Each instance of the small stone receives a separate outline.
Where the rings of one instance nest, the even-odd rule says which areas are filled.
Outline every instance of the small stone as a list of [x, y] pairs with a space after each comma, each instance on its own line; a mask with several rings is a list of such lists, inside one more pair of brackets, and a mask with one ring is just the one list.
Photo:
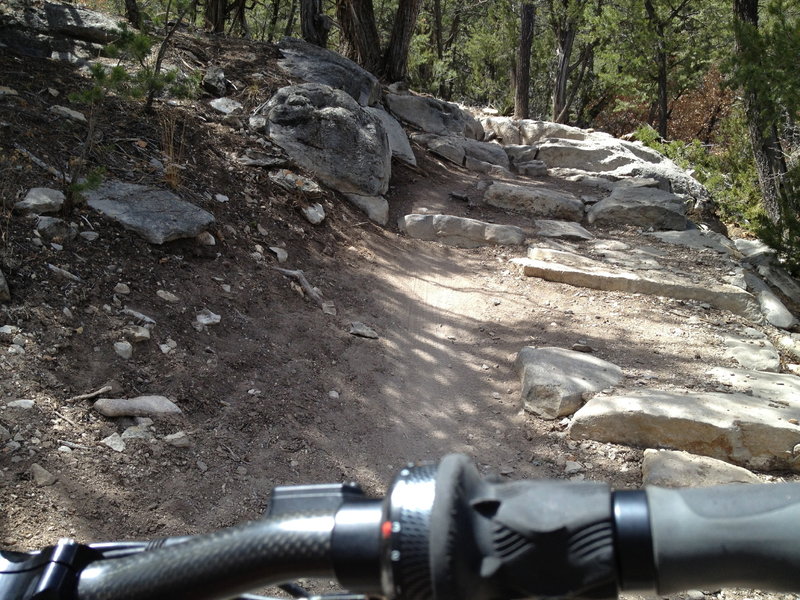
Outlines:
[[69, 447], [64, 445], [60, 445], [57, 449], [58, 452], [66, 454], [72, 453], [73, 450]]
[[174, 294], [168, 291], [164, 290], [157, 290], [156, 295], [161, 299], [171, 303], [175, 303], [180, 302], [180, 298]]
[[582, 464], [578, 462], [574, 461], [569, 461], [569, 459], [566, 463], [564, 470], [565, 474], [573, 474], [581, 472], [584, 468]]
[[180, 431], [173, 434], [166, 435], [163, 439], [166, 443], [175, 447], [186, 448], [191, 447], [191, 441], [188, 435], [184, 431]]
[[55, 213], [60, 211], [66, 196], [61, 191], [49, 188], [32, 188], [27, 193], [25, 199], [15, 204], [14, 207], [15, 211], [31, 214]]
[[0, 425], [0, 442], [5, 442], [11, 439], [11, 435], [9, 430], [5, 427], [2, 425]]
[[197, 312], [195, 323], [195, 329], [201, 331], [204, 327], [219, 324], [221, 321], [221, 316], [207, 309], [204, 309], [198, 313]]
[[207, 246], [216, 246], [216, 241], [213, 235], [207, 231], [204, 231], [196, 236], [196, 240], [200, 245]]
[[279, 263], [285, 263], [288, 259], [288, 254], [286, 250], [282, 248], [278, 247], [269, 247], [269, 250], [274, 253]]
[[34, 462], [31, 466], [31, 475], [34, 482], [37, 486], [42, 487], [49, 486], [55, 484], [58, 478], [38, 464]]
[[222, 290], [226, 293], [231, 293], [232, 289], [232, 287], [228, 284], [221, 284], [221, 286]]
[[166, 397], [155, 395], [141, 396], [129, 399], [123, 399], [101, 398], [94, 403], [93, 409], [108, 417], [156, 417], [182, 413], [181, 409]]
[[84, 231], [79, 233], [80, 237], [88, 241], [94, 241], [98, 239], [100, 235], [96, 232], [92, 231]]
[[50, 106], [50, 112], [59, 116], [62, 116], [72, 120], [85, 123], [87, 120], [84, 114], [66, 107], [58, 105]]
[[227, 115], [243, 108], [243, 105], [239, 102], [233, 99], [224, 97], [215, 99], [209, 102], [210, 106], [219, 112]]
[[113, 434], [101, 440], [101, 443], [105, 445], [115, 451], [120, 452], [124, 451], [126, 446], [119, 433], [113, 433]]
[[323, 301], [321, 306], [324, 313], [329, 315], [336, 316], [337, 312], [335, 305], [333, 301]]
[[696, 590], [688, 590], [686, 593], [687, 600], [704, 600], [705, 595], [702, 591]]
[[169, 354], [174, 351], [177, 347], [177, 343], [169, 337], [164, 344], [159, 344], [159, 348], [163, 354]]
[[151, 439], [154, 437], [152, 433], [145, 428], [138, 425], [129, 427], [121, 434], [121, 439], [125, 440], [132, 439]]
[[492, 399], [498, 399], [498, 401], [501, 397], [500, 393], [496, 392], [492, 393]]
[[221, 194], [215, 194], [214, 199], [218, 202], [222, 203], [226, 203], [230, 200], [228, 196]]
[[594, 351], [592, 347], [586, 344], [576, 343], [571, 346], [571, 349], [574, 351], [586, 353], [590, 353]]
[[339, 392], [335, 390], [332, 390], [328, 392], [328, 397], [333, 400], [337, 400], [341, 397], [340, 396]]
[[239, 466], [238, 468], [237, 466], [236, 472], [238, 475], [243, 476], [247, 474], [247, 469], [243, 466]]
[[138, 343], [150, 340], [151, 336], [150, 330], [148, 328], [140, 326], [134, 326], [127, 328], [123, 331], [123, 335], [129, 340], [134, 343]]
[[27, 344], [27, 339], [23, 336], [20, 334], [16, 334], [12, 339], [12, 343], [16, 345], [24, 348]]
[[63, 249], [63, 245], [53, 242], [51, 242], [50, 247], [55, 251], [62, 251]]
[[114, 288], [114, 293], [123, 295], [127, 295], [131, 292], [130, 288], [127, 284], [123, 283], [118, 283]]
[[6, 406], [9, 408], [16, 408], [26, 410], [32, 409], [35, 405], [35, 401], [30, 399], [19, 399], [7, 403]]
[[125, 360], [132, 358], [133, 350], [132, 345], [126, 341], [114, 342], [114, 350], [116, 354]]
[[349, 331], [350, 335], [372, 339], [378, 339], [378, 334], [371, 328], [363, 323], [359, 322], [352, 322]]
[[309, 222], [315, 225], [322, 223], [326, 217], [324, 209], [321, 204], [315, 203], [302, 208], [302, 213]]
[[197, 468], [202, 472], [200, 473], [204, 473], [208, 470], [208, 466], [204, 461], [200, 460], [197, 460], [196, 463]]

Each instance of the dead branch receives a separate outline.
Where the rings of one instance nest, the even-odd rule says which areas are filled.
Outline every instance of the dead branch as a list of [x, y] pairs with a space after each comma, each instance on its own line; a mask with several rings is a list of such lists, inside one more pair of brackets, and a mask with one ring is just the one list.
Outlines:
[[72, 397], [67, 399], [68, 402], [72, 402], [94, 398], [104, 393], [112, 391], [113, 387], [109, 385], [103, 387], [96, 391]]
[[67, 183], [71, 183], [71, 176], [44, 162], [22, 146], [14, 142], [14, 148], [19, 152], [25, 156], [32, 162], [55, 177], [64, 181]]
[[302, 288], [310, 298], [322, 307], [324, 302], [321, 295], [307, 280], [302, 270], [290, 270], [277, 267], [273, 267], [273, 269], [285, 275], [298, 281]]

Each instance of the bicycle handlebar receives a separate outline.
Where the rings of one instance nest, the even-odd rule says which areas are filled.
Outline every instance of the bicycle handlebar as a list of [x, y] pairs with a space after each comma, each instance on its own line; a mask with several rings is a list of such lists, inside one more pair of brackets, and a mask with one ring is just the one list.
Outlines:
[[621, 591], [647, 591], [665, 594], [681, 590], [722, 586], [744, 586], [775, 591], [800, 591], [800, 484], [735, 485], [702, 489], [615, 491], [603, 483], [552, 481], [492, 482], [482, 478], [467, 457], [451, 454], [437, 466], [403, 468], [384, 499], [369, 499], [354, 485], [276, 487], [266, 519], [205, 536], [171, 539], [121, 558], [82, 557], [70, 571], [74, 576], [69, 595], [22, 595], [17, 562], [17, 587], [10, 586], [12, 568], [0, 561], [0, 600], [59, 598], [63, 600], [223, 599], [259, 586], [280, 583], [300, 577], [335, 576], [343, 586], [355, 593], [407, 600], [494, 600], [532, 597], [611, 598]]

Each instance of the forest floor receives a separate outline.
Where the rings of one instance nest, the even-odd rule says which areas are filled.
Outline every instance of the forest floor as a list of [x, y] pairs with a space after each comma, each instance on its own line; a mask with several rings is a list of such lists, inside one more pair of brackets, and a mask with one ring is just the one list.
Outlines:
[[[302, 199], [271, 186], [266, 170], [238, 165], [231, 157], [257, 142], [226, 126], [202, 99], [176, 106], [159, 105], [153, 115], [145, 115], [135, 105], [111, 98], [99, 117], [92, 161], [105, 167], [107, 178], [164, 185], [150, 161], [170, 153], [183, 164], [176, 193], [215, 214], [217, 245], [210, 249], [190, 240], [154, 246], [80, 205], [70, 219], [101, 234], [94, 242], [79, 237], [59, 250], [35, 245], [32, 222], [3, 210], [1, 262], [14, 298], [0, 308], [0, 324], [18, 327], [25, 341], [23, 354], [9, 354], [7, 342], [0, 345], [0, 422], [16, 445], [0, 450], [0, 545], [19, 550], [45, 546], [66, 535], [81, 540], [133, 539], [205, 532], [261, 516], [273, 485], [356, 480], [373, 495], [382, 494], [396, 472], [409, 461], [434, 460], [453, 451], [472, 456], [482, 472], [507, 478], [564, 477], [567, 460], [583, 463], [582, 477], [624, 487], [640, 486], [642, 449], [568, 439], [564, 422], [540, 420], [522, 411], [515, 356], [524, 345], [568, 347], [582, 340], [625, 371], [627, 387], [657, 384], [664, 389], [713, 389], [705, 380], [707, 364], [720, 364], [719, 326], [745, 324], [741, 318], [691, 303], [641, 295], [587, 290], [525, 277], [508, 259], [524, 255], [524, 249], [488, 248], [465, 250], [406, 238], [394, 225], [398, 216], [425, 209], [526, 226], [521, 217], [456, 200], [450, 193], [471, 194], [479, 176], [432, 159], [417, 147], [418, 168], [395, 165], [390, 195], [390, 227], [380, 228], [328, 192], [322, 201], [328, 215], [322, 225], [309, 225], [298, 210]], [[59, 182], [12, 151], [13, 142], [50, 164], [65, 164], [85, 139], [85, 126], [54, 118], [47, 109], [88, 84], [79, 72], [50, 61], [0, 54], [0, 83], [18, 90], [17, 99], [0, 98], [1, 145], [5, 160], [0, 190], [6, 205], [36, 186], [59, 187]], [[223, 66], [248, 108], [262, 102], [289, 80], [277, 69], [269, 46], [186, 39], [177, 48]], [[131, 420], [105, 418], [91, 409], [91, 400], [69, 400], [111, 384], [118, 398], [157, 393], [176, 401], [183, 414], [153, 422], [150, 439], [128, 439], [122, 453], [104, 446], [101, 440], [134, 424]], [[336, 306], [337, 315], [325, 314], [275, 269], [276, 260], [253, 258], [258, 246], [283, 246], [290, 257], [281, 267], [299, 269]], [[155, 319], [151, 341], [135, 344], [133, 358], [123, 361], [112, 349], [129, 323], [124, 306]], [[198, 332], [191, 323], [203, 308], [221, 315], [221, 323]], [[58, 479], [51, 485], [38, 486], [30, 470], [35, 462]], [[349, 334], [351, 321], [371, 326], [380, 337], [368, 339]], [[181, 431], [189, 435], [190, 447], [173, 447], [162, 437]], [[81, 276], [80, 284], [56, 278], [48, 263]], [[628, 241], [639, 235], [631, 229], [595, 233]], [[716, 268], [686, 252], [685, 269]], [[17, 398], [35, 400], [30, 410], [4, 406]], [[171, 291], [180, 301], [169, 304], [155, 292]], [[158, 346], [172, 339], [176, 349], [164, 355]], [[129, 295], [114, 292], [120, 282], [130, 287]]]

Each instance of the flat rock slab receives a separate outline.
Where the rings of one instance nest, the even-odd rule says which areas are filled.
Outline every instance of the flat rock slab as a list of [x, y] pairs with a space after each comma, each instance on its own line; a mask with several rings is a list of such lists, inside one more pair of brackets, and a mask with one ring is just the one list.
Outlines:
[[573, 240], [589, 240], [594, 239], [593, 235], [579, 224], [574, 222], [541, 219], [534, 222], [535, 232], [537, 235], [550, 238], [555, 238]]
[[571, 414], [577, 410], [588, 396], [618, 384], [624, 375], [618, 366], [588, 354], [554, 347], [538, 348], [529, 346], [522, 349], [518, 354], [515, 364], [521, 378], [523, 403], [525, 410], [546, 419], [552, 419]]
[[399, 226], [411, 237], [430, 241], [439, 241], [452, 246], [471, 248], [488, 245], [520, 245], [525, 242], [526, 234], [521, 228], [513, 226], [493, 224], [473, 219], [446, 215], [434, 215], [413, 214], [404, 216]]
[[384, 99], [389, 110], [395, 117], [424, 132], [439, 135], [450, 135], [465, 136], [472, 139], [483, 139], [484, 132], [482, 126], [473, 116], [461, 109], [458, 105], [430, 97], [413, 95], [409, 93], [400, 94], [386, 93]]
[[96, 401], [92, 407], [106, 417], [155, 417], [178, 414], [182, 412], [180, 408], [164, 396], [151, 395], [125, 399], [115, 399], [103, 398]]
[[734, 243], [729, 239], [721, 234], [711, 231], [706, 231], [697, 229], [682, 231], [673, 231], [653, 232], [648, 234], [666, 243], [677, 245], [699, 250], [710, 249], [723, 254], [729, 254], [735, 257], [741, 256]]
[[741, 238], [737, 238], [733, 240], [736, 247], [742, 254], [747, 262], [756, 265], [768, 264], [774, 261], [776, 254], [775, 250], [759, 240], [754, 240]]
[[60, 211], [65, 200], [65, 195], [59, 190], [39, 187], [30, 189], [27, 193], [24, 199], [14, 205], [14, 211], [30, 214], [36, 214], [55, 213]]
[[677, 196], [659, 189], [646, 187], [617, 187], [609, 196], [591, 207], [587, 214], [588, 223], [610, 224], [615, 225], [624, 224], [663, 230], [685, 230], [688, 224], [685, 201]]
[[738, 483], [761, 483], [760, 479], [752, 472], [744, 468], [716, 459], [704, 456], [699, 456], [686, 452], [665, 450], [647, 449], [644, 453], [644, 458], [642, 466], [643, 486], [651, 485], [670, 488], [685, 487], [698, 487]]
[[767, 321], [776, 327], [784, 329], [790, 329], [797, 324], [797, 319], [792, 313], [772, 291], [767, 284], [762, 281], [758, 276], [751, 272], [745, 271], [744, 276], [747, 288], [756, 298]]
[[370, 73], [352, 61], [336, 53], [299, 39], [285, 38], [277, 45], [284, 57], [277, 62], [282, 68], [304, 81], [311, 83], [319, 83], [344, 91], [363, 106], [372, 106], [380, 100], [381, 94], [380, 82]]
[[800, 377], [793, 375], [750, 370], [719, 367], [715, 367], [707, 372], [715, 380], [729, 387], [734, 391], [747, 393], [759, 398], [763, 398], [787, 409], [786, 418], [800, 418]]
[[756, 469], [788, 469], [800, 471], [800, 463], [792, 451], [800, 441], [800, 427], [786, 420], [786, 410], [770, 406], [768, 401], [743, 394], [703, 393], [685, 394], [654, 390], [625, 395], [595, 396], [574, 415], [570, 428], [570, 436], [574, 439], [586, 439], [644, 447], [660, 447], [682, 450], [715, 458]]
[[203, 231], [215, 221], [213, 215], [166, 190], [146, 186], [115, 181], [101, 184], [98, 188], [84, 192], [90, 207], [122, 225], [126, 229], [136, 232], [149, 242], [155, 244], [160, 244], [182, 238], [194, 237]]
[[723, 343], [726, 349], [724, 356], [734, 360], [747, 370], [762, 371], [776, 372], [780, 370], [780, 355], [765, 334], [749, 327], [743, 334], [727, 333], [722, 335]]
[[[427, 133], [418, 133], [411, 136], [413, 140], [423, 145], [435, 154], [458, 165], [477, 170], [476, 161], [499, 167], [507, 171], [511, 165], [508, 156], [501, 146], [494, 143], [480, 141], [459, 135], [443, 135]], [[470, 159], [472, 164], [467, 164]]]
[[702, 286], [672, 275], [642, 275], [625, 270], [569, 252], [561, 252], [556, 262], [526, 258], [511, 261], [521, 266], [525, 275], [576, 286], [607, 291], [619, 291], [631, 293], [638, 293], [704, 302], [716, 307], [744, 317], [755, 323], [763, 322], [763, 316], [753, 296], [740, 288], [731, 285], [721, 284]]
[[788, 298], [794, 302], [800, 304], [800, 283], [782, 268], [769, 265], [760, 265], [758, 269], [759, 274], [771, 285], [778, 289]]
[[486, 190], [483, 197], [483, 202], [496, 207], [516, 211], [536, 217], [541, 217], [581, 222], [584, 215], [584, 204], [580, 199], [570, 193], [535, 184], [520, 185], [494, 181]]

